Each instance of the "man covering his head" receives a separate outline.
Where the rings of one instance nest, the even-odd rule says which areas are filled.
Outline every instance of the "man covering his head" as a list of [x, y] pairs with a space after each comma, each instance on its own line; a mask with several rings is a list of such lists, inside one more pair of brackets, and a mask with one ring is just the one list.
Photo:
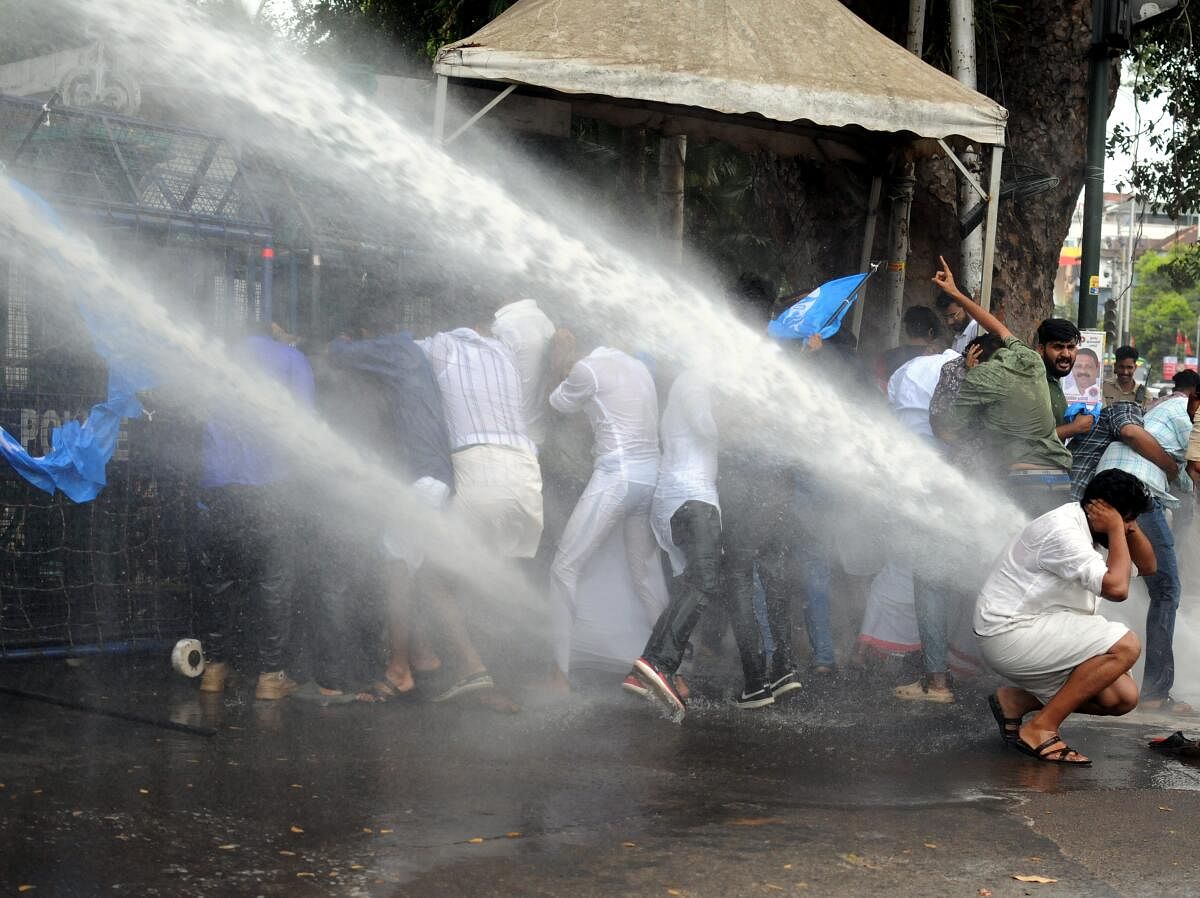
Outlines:
[[[994, 565], [976, 602], [973, 624], [984, 660], [1011, 684], [1000, 688], [988, 699], [1005, 743], [1042, 762], [1087, 765], [1090, 759], [1070, 748], [1058, 732], [1070, 713], [1122, 716], [1138, 705], [1138, 689], [1129, 674], [1142, 649], [1136, 635], [1123, 624], [1109, 621], [1097, 613], [1101, 597], [1118, 603], [1127, 597], [1134, 563], [1142, 575], [1155, 573], [1155, 552], [1135, 521], [1150, 507], [1150, 496], [1137, 477], [1112, 469], [1094, 477], [1081, 501], [1064, 504], [1030, 522], [1010, 543]], [[1107, 560], [1096, 546], [1107, 546]]]

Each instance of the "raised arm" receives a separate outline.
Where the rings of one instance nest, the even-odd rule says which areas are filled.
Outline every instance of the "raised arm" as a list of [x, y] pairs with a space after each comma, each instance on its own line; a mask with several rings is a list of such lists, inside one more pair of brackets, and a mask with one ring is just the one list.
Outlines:
[[1108, 541], [1107, 571], [1102, 579], [1100, 593], [1104, 598], [1118, 602], [1127, 599], [1132, 571], [1132, 560], [1126, 532], [1126, 523], [1121, 516], [1111, 505], [1101, 500], [1094, 500], [1084, 508], [1092, 530], [1106, 533]]
[[1178, 474], [1179, 469], [1178, 464], [1161, 446], [1156, 439], [1140, 426], [1132, 423], [1124, 425], [1120, 430], [1119, 435], [1122, 442], [1146, 459], [1164, 471], [1169, 481], [1173, 481]]
[[939, 256], [941, 268], [933, 277], [933, 282], [955, 302], [961, 306], [967, 314], [986, 330], [997, 335], [1003, 340], [1013, 336], [1001, 320], [969, 298], [958, 289], [948, 264], [943, 257]]

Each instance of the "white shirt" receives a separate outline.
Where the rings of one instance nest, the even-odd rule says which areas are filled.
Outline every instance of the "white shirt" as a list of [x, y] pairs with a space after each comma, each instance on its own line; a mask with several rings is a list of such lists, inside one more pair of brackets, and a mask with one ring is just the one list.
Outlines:
[[586, 412], [594, 432], [593, 454], [596, 470], [620, 471], [624, 478], [634, 482], [652, 485], [656, 483], [659, 459], [657, 394], [652, 376], [644, 364], [623, 352], [601, 346], [574, 365], [566, 378], [549, 396], [550, 406], [562, 413]]
[[684, 554], [674, 543], [670, 520], [686, 501], [697, 500], [719, 508], [716, 482], [718, 469], [718, 431], [710, 400], [710, 382], [698, 369], [689, 369], [678, 376], [671, 388], [661, 423], [662, 456], [652, 507], [651, 521], [658, 543], [669, 556], [676, 575], [682, 574], [687, 564]]
[[959, 354], [965, 353], [966, 346], [982, 332], [977, 321], [971, 320], [967, 325], [962, 333], [955, 336], [950, 347]]
[[504, 343], [512, 353], [520, 376], [523, 396], [522, 402], [528, 436], [539, 446], [545, 442], [547, 405], [545, 399], [549, 386], [549, 354], [555, 326], [533, 299], [524, 299], [506, 305], [496, 312], [492, 328], [494, 335]]
[[976, 602], [973, 625], [977, 635], [988, 636], [1006, 632], [1049, 612], [1068, 611], [1088, 615], [1096, 613], [1107, 564], [1095, 544], [1082, 506], [1076, 501], [1061, 506], [1034, 520], [1011, 542], [994, 565]]
[[451, 451], [482, 444], [503, 445], [536, 453], [536, 447], [527, 435], [522, 406], [521, 381], [511, 353], [499, 340], [484, 337], [469, 328], [460, 328], [417, 341], [429, 361], [441, 392], [449, 436]]
[[936, 355], [925, 355], [914, 358], [897, 369], [888, 381], [888, 398], [890, 407], [907, 430], [932, 439], [933, 435], [929, 420], [929, 407], [944, 365], [959, 357], [960, 353], [950, 349]]

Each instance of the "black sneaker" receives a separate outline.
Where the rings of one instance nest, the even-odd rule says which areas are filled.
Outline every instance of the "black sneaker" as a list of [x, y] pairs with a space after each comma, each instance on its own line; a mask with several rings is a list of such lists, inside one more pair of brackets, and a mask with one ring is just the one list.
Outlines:
[[744, 690], [735, 703], [739, 709], [753, 709], [773, 704], [775, 700], [771, 686], [765, 683], [757, 690], [749, 691]]
[[794, 670], [789, 670], [770, 683], [770, 690], [773, 697], [778, 698], [791, 692], [801, 689], [802, 685], [797, 674]]

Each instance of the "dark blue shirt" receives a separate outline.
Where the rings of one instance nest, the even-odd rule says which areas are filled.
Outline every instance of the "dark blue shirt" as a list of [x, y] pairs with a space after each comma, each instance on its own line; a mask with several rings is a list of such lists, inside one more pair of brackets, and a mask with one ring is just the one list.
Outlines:
[[424, 351], [409, 337], [401, 333], [357, 341], [337, 340], [329, 345], [329, 361], [335, 366], [372, 375], [384, 384], [391, 413], [391, 424], [396, 451], [393, 455], [413, 482], [425, 476], [437, 479], [453, 489], [454, 479], [449, 440], [440, 389]]

